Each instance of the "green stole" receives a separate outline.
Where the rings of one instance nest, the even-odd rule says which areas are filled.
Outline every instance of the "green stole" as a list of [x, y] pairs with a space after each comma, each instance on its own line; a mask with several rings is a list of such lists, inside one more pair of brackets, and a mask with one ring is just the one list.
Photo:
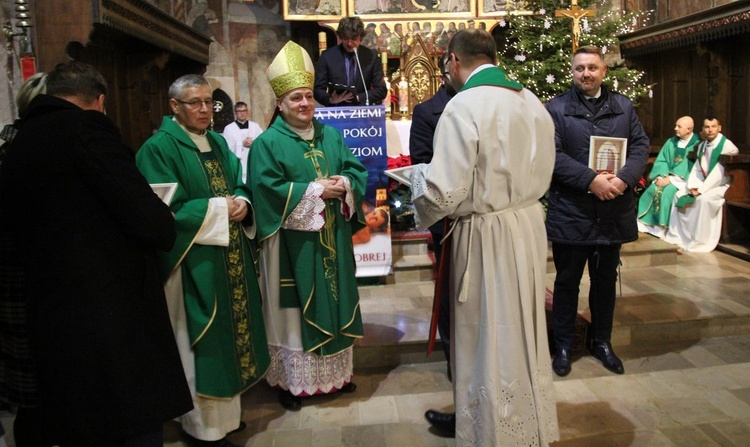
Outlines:
[[[709, 162], [709, 166], [707, 171], [705, 171], [705, 177], [709, 175], [716, 165], [723, 150], [723, 148], [726, 138], [723, 134], [719, 143], [713, 150]], [[708, 143], [702, 145], [699, 149], [697, 162], [700, 164], [703, 154]]]
[[[716, 165], [722, 152], [726, 137], [722, 135], [720, 142], [713, 150], [709, 162], [708, 170], [703, 172], [706, 178]], [[697, 199], [691, 195], [685, 195], [680, 198], [674, 206], [681, 207], [694, 203]], [[707, 142], [699, 148], [697, 162], [699, 165], [708, 142]]]

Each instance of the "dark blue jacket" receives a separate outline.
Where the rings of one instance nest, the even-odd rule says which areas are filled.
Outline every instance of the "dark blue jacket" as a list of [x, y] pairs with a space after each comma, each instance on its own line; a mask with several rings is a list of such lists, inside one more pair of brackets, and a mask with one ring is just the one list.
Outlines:
[[[355, 79], [353, 83], [356, 89], [356, 101], [346, 104], [342, 103], [337, 106], [352, 105], [365, 105], [368, 99], [370, 105], [381, 104], [388, 93], [383, 74], [382, 62], [375, 51], [360, 45], [357, 50], [359, 62], [361, 63], [361, 72], [357, 71]], [[315, 70], [314, 97], [323, 106], [330, 106], [330, 98], [333, 88], [329, 84], [347, 85], [345, 62], [345, 51], [341, 44], [324, 51], [321, 55]]]
[[[546, 106], [555, 124], [556, 158], [552, 182], [550, 188], [546, 226], [549, 240], [561, 243], [584, 245], [602, 244], [607, 245], [635, 241], [638, 236], [636, 219], [637, 205], [632, 188], [641, 177], [647, 162], [649, 143], [630, 100], [622, 95], [608, 91], [602, 85], [602, 96], [599, 100], [600, 109], [595, 113], [576, 88], [553, 99]], [[617, 176], [629, 185], [624, 194], [610, 201], [600, 201], [595, 195], [588, 192], [588, 187], [597, 174], [588, 167], [590, 136], [608, 136], [628, 139], [626, 163]]]
[[412, 119], [412, 123], [410, 131], [409, 148], [410, 156], [412, 164], [425, 163], [430, 163], [433, 155], [433, 138], [436, 127], [445, 107], [451, 98], [451, 96], [443, 85], [441, 86], [432, 98], [415, 106], [413, 110]]

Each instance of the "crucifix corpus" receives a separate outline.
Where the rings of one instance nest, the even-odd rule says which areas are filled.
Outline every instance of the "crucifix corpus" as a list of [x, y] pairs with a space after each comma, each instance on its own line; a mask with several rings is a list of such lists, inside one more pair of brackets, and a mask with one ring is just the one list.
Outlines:
[[571, 0], [571, 9], [567, 10], [555, 10], [555, 17], [566, 17], [572, 19], [572, 51], [575, 52], [579, 45], [579, 41], [581, 33], [580, 20], [585, 17], [595, 17], [595, 10], [590, 10], [580, 9], [578, 5], [578, 0]]

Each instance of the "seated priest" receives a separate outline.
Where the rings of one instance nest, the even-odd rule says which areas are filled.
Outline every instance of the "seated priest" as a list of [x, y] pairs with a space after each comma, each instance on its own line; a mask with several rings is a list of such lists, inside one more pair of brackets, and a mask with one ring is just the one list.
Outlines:
[[711, 116], [704, 120], [703, 133], [706, 140], [699, 145], [697, 158], [689, 175], [686, 189], [677, 193], [675, 203], [670, 216], [670, 225], [664, 240], [670, 243], [680, 246], [683, 250], [693, 252], [710, 252], [715, 248], [719, 240], [722, 222], [722, 207], [724, 203], [724, 195], [730, 184], [730, 178], [725, 175], [724, 168], [719, 162], [719, 155], [734, 155], [739, 152], [738, 148], [721, 133], [721, 124], [716, 117]]
[[683, 116], [676, 121], [675, 130], [675, 136], [667, 140], [662, 147], [649, 174], [649, 179], [651, 183], [641, 196], [638, 205], [638, 230], [664, 239], [669, 224], [669, 219], [675, 194], [680, 190], [684, 190], [687, 178], [693, 164], [688, 158], [687, 154], [695, 150], [700, 140], [697, 134], [693, 133], [694, 121], [690, 116]]

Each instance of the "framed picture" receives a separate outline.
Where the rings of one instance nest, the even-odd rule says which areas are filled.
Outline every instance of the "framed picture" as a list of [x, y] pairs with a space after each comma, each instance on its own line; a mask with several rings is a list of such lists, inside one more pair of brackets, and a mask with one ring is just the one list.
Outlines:
[[[476, 17], [476, 0], [347, 0], [349, 15], [358, 15], [363, 21], [378, 20], [403, 20], [416, 18], [425, 19], [451, 19], [472, 18]], [[420, 32], [421, 28], [412, 31]]]
[[299, 20], [309, 21], [314, 20], [327, 21], [338, 20], [346, 15], [346, 2], [351, 0], [283, 0], [283, 18], [290, 21]]
[[589, 163], [588, 166], [599, 174], [603, 173], [618, 174], [626, 162], [627, 148], [627, 139], [611, 137], [591, 136], [590, 141]]
[[176, 183], [160, 183], [156, 184], [149, 184], [154, 192], [165, 204], [170, 205], [172, 199], [177, 188], [178, 184]]
[[478, 13], [479, 17], [495, 17], [506, 16], [510, 14], [519, 15], [530, 15], [535, 13], [535, 11], [528, 10], [529, 6], [525, 0], [478, 0]]

